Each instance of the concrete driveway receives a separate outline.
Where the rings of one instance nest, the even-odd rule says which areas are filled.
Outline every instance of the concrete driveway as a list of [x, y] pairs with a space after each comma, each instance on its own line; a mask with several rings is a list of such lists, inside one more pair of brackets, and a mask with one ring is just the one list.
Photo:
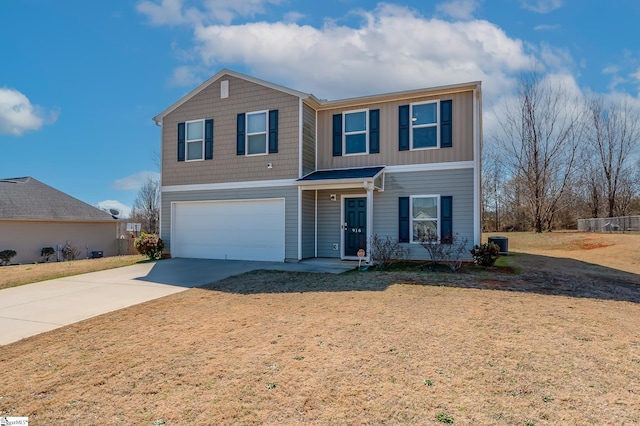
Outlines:
[[186, 290], [193, 287], [217, 281], [232, 276], [259, 269], [307, 272], [319, 272], [340, 273], [354, 268], [355, 264], [331, 259], [317, 259], [295, 263], [257, 262], [191, 259], [169, 259], [158, 262], [141, 264], [41, 282], [0, 290], [0, 346], [34, 335], [99, 315]]

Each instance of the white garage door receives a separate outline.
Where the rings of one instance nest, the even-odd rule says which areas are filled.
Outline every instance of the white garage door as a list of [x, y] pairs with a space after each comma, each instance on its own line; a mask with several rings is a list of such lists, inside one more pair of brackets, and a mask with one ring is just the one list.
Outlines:
[[285, 220], [283, 199], [269, 199], [267, 200], [248, 200], [200, 202], [182, 202], [174, 204], [174, 211], [171, 250], [172, 257], [219, 259], [241, 260], [284, 261]]

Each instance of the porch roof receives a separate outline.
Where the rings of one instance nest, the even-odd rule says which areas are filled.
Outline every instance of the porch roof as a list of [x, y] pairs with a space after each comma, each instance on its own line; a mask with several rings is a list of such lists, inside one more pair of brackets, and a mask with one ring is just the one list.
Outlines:
[[296, 184], [300, 186], [304, 189], [319, 189], [324, 188], [329, 189], [334, 188], [365, 187], [368, 185], [373, 185], [375, 180], [383, 173], [385, 166], [374, 166], [372, 167], [366, 167], [342, 169], [319, 170], [311, 173], [297, 180]]

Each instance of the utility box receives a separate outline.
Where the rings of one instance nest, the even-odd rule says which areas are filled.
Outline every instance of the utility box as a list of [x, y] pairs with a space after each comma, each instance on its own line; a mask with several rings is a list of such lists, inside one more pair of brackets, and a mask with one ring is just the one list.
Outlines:
[[508, 255], [508, 238], [503, 236], [494, 236], [488, 238], [488, 242], [496, 244], [499, 248], [499, 254], [502, 255]]

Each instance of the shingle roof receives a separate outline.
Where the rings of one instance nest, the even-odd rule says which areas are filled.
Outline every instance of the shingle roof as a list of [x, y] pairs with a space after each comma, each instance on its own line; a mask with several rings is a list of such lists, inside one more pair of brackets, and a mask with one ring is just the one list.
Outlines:
[[358, 179], [371, 178], [375, 177], [378, 173], [384, 169], [384, 166], [377, 166], [373, 167], [369, 167], [346, 169], [322, 170], [314, 172], [298, 180], [299, 181], [315, 181], [322, 180], [345, 179]]
[[31, 177], [21, 177], [19, 178], [0, 179], [0, 219], [46, 220], [63, 221], [115, 221], [110, 214], [55, 189]]

